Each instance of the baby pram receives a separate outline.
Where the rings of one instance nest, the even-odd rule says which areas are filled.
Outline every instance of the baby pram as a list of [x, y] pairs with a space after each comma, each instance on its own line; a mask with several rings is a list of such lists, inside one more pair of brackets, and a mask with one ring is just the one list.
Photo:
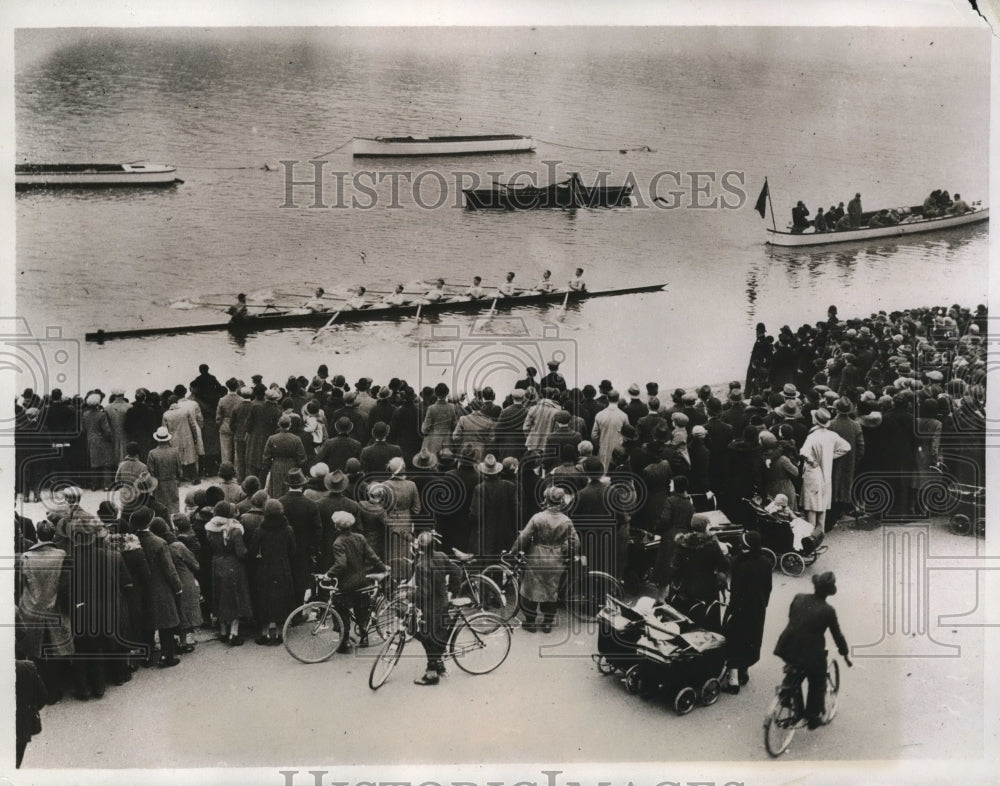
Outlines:
[[799, 547], [794, 546], [796, 539], [791, 523], [774, 514], [770, 513], [759, 498], [743, 500], [753, 510], [755, 517], [754, 526], [760, 534], [763, 554], [772, 562], [772, 566], [779, 567], [787, 576], [796, 577], [802, 575], [806, 567], [813, 564], [829, 547], [822, 544], [824, 534], [821, 527], [814, 528], [809, 535], [802, 538]]
[[959, 482], [949, 475], [947, 466], [943, 464], [937, 464], [931, 468], [948, 480], [948, 494], [956, 504], [955, 509], [950, 518], [950, 528], [953, 533], [961, 535], [969, 535], [974, 533], [979, 537], [985, 537], [985, 487]]
[[623, 671], [625, 686], [629, 693], [650, 696], [660, 693], [669, 697], [676, 712], [682, 716], [691, 711], [698, 702], [705, 706], [716, 703], [721, 692], [721, 679], [725, 666], [725, 637], [698, 627], [687, 617], [666, 604], [652, 605], [648, 609], [636, 608], [610, 597], [599, 617], [601, 625], [598, 636], [598, 654], [593, 656], [602, 675]]

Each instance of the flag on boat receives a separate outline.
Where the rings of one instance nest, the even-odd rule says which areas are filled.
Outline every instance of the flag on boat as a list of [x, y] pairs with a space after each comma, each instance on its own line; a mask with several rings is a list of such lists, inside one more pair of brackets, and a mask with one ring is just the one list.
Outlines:
[[765, 218], [766, 208], [766, 201], [769, 196], [769, 189], [767, 179], [766, 179], [755, 205], [755, 209], [760, 215], [762, 219]]

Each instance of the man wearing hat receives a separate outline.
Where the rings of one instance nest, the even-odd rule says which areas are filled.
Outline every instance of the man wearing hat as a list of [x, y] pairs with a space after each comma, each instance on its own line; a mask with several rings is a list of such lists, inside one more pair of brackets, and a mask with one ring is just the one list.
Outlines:
[[550, 388], [555, 389], [561, 393], [567, 390], [567, 385], [565, 380], [559, 371], [560, 363], [554, 359], [547, 362], [547, 366], [550, 372], [541, 379], [540, 385], [541, 389]]
[[345, 470], [346, 463], [349, 458], [360, 459], [362, 448], [361, 443], [351, 436], [354, 426], [353, 421], [346, 417], [340, 417], [334, 421], [334, 435], [328, 439], [316, 450], [316, 461], [326, 463], [332, 472], [337, 469]]
[[390, 459], [397, 456], [402, 457], [402, 451], [399, 446], [388, 442], [390, 427], [386, 422], [377, 421], [372, 428], [372, 443], [362, 449], [360, 457], [363, 472], [378, 472], [384, 470]]
[[493, 454], [487, 454], [477, 468], [481, 481], [473, 488], [469, 510], [469, 527], [464, 549], [483, 557], [495, 559], [517, 534], [517, 490], [515, 484], [500, 477], [504, 465]]
[[272, 397], [268, 397], [268, 390], [261, 384], [256, 384], [252, 390], [252, 400], [246, 416], [245, 430], [246, 438], [246, 474], [264, 478], [263, 453], [267, 440], [279, 430], [277, 424], [282, 414], [280, 404]]
[[150, 474], [157, 482], [155, 489], [155, 498], [165, 507], [170, 515], [179, 512], [179, 486], [184, 474], [184, 470], [179, 453], [171, 444], [172, 437], [167, 428], [161, 426], [153, 435], [157, 447], [149, 452], [146, 463]]
[[148, 468], [146, 464], [139, 459], [139, 445], [136, 441], [131, 441], [126, 444], [125, 451], [125, 456], [118, 465], [115, 476], [115, 485], [119, 487], [129, 485], [144, 472], [148, 472]]
[[440, 449], [452, 446], [452, 436], [459, 417], [455, 407], [447, 401], [450, 391], [447, 384], [440, 382], [434, 388], [434, 402], [427, 406], [421, 426], [421, 432], [424, 436], [422, 447], [432, 453], [437, 453]]
[[746, 549], [734, 558], [731, 571], [729, 612], [723, 632], [727, 643], [727, 664], [729, 668], [728, 679], [723, 689], [730, 694], [738, 694], [741, 687], [749, 681], [748, 669], [759, 661], [765, 623], [766, 611], [771, 596], [773, 566], [763, 554], [760, 533], [749, 529], [743, 534], [743, 543]]
[[311, 574], [319, 556], [322, 527], [317, 503], [304, 496], [304, 490], [307, 480], [300, 468], [295, 467], [288, 471], [284, 481], [287, 491], [279, 500], [283, 506], [286, 518], [294, 533], [296, 548], [291, 562], [292, 578], [296, 599], [303, 599], [305, 590], [312, 587]]
[[597, 413], [591, 435], [590, 435], [597, 448], [599, 457], [606, 471], [611, 464], [611, 455], [615, 448], [623, 444], [622, 427], [628, 423], [628, 417], [618, 406], [619, 396], [618, 392], [612, 389], [608, 394], [609, 406]]
[[806, 513], [810, 524], [816, 528], [825, 527], [826, 511], [831, 507], [833, 486], [832, 464], [835, 459], [850, 452], [852, 448], [849, 443], [828, 427], [831, 419], [828, 409], [822, 408], [813, 411], [812, 416], [814, 424], [799, 453], [803, 459], [801, 504]]
[[327, 492], [316, 500], [322, 525], [319, 568], [324, 570], [330, 567], [333, 558], [332, 547], [337, 535], [336, 531], [332, 524], [332, 517], [339, 512], [346, 512], [356, 519], [359, 515], [359, 502], [344, 495], [349, 485], [349, 479], [345, 473], [339, 470], [327, 474], [323, 481]]
[[[567, 561], [579, 551], [579, 538], [572, 521], [563, 511], [570, 501], [564, 491], [557, 486], [550, 486], [545, 493], [543, 510], [533, 516], [516, 538], [510, 550], [514, 552], [523, 551], [528, 562], [520, 583], [521, 605], [525, 620], [523, 628], [526, 632], [550, 632], [554, 623], [560, 585]], [[615, 404], [612, 408], [625, 417]]]
[[809, 729], [816, 729], [824, 722], [827, 661], [825, 635], [828, 629], [842, 658], [848, 656], [849, 648], [840, 628], [835, 609], [827, 602], [827, 598], [837, 593], [835, 573], [830, 572], [813, 574], [814, 594], [796, 594], [790, 607], [788, 624], [779, 637], [774, 652], [785, 661], [785, 679], [782, 686], [783, 691], [799, 691], [803, 673], [808, 680], [808, 693], [805, 708]]
[[835, 526], [838, 519], [852, 507], [851, 491], [857, 467], [863, 459], [865, 448], [862, 426], [854, 418], [854, 406], [850, 399], [841, 396], [835, 403], [836, 416], [829, 422], [829, 430], [837, 434], [849, 444], [851, 450], [846, 454], [834, 459], [832, 467], [832, 502], [825, 524], [825, 530], [829, 531]]
[[494, 427], [494, 443], [496, 454], [500, 458], [511, 457], [518, 458], [523, 454], [525, 447], [525, 432], [523, 427], [527, 412], [524, 405], [525, 393], [524, 389], [515, 389], [511, 392], [510, 404], [503, 408]]
[[394, 401], [394, 390], [389, 386], [383, 386], [378, 391], [374, 405], [368, 414], [370, 430], [374, 431], [374, 426], [379, 422], [383, 422], [387, 424], [391, 424], [397, 407]]
[[797, 446], [802, 446], [810, 429], [802, 420], [802, 411], [800, 403], [797, 398], [786, 398], [783, 404], [773, 409], [770, 419], [771, 429], [776, 433], [780, 424], [787, 424], [792, 428], [794, 440]]
[[353, 437], [363, 443], [368, 439], [368, 417], [360, 408], [357, 390], [344, 394], [342, 406], [333, 413], [334, 421], [345, 417], [351, 421], [352, 425], [351, 433]]
[[304, 445], [300, 437], [289, 432], [293, 422], [288, 415], [282, 415], [278, 421], [279, 431], [269, 437], [265, 444], [263, 456], [263, 468], [268, 472], [265, 488], [271, 498], [280, 498], [285, 492], [285, 478], [292, 468], [300, 467], [305, 463], [306, 453]]
[[125, 455], [125, 451], [128, 440], [125, 427], [125, 421], [131, 405], [126, 398], [123, 388], [116, 388], [111, 391], [108, 404], [104, 407], [111, 429], [116, 461], [121, 461]]
[[640, 418], [635, 424], [639, 437], [639, 442], [644, 443], [648, 442], [652, 436], [655, 429], [659, 424], [666, 422], [660, 410], [660, 401], [658, 397], [654, 396], [649, 398], [647, 405], [647, 414]]
[[344, 613], [345, 633], [338, 652], [348, 651], [352, 615], [359, 634], [358, 647], [368, 647], [367, 630], [370, 616], [369, 597], [366, 593], [357, 591], [368, 583], [367, 573], [387, 573], [389, 569], [371, 547], [364, 535], [354, 529], [356, 515], [342, 509], [331, 514], [330, 520], [336, 534], [331, 549], [332, 560], [326, 575], [338, 580], [338, 608]]
[[638, 383], [632, 383], [629, 387], [627, 391], [629, 398], [627, 403], [619, 402], [619, 405], [626, 414], [630, 425], [636, 427], [641, 418], [645, 417], [649, 412], [649, 407], [640, 399], [640, 389]]
[[225, 382], [226, 392], [218, 401], [215, 412], [215, 421], [218, 429], [220, 444], [220, 462], [235, 462], [235, 458], [233, 441], [232, 416], [234, 412], [243, 400], [238, 393], [239, 383], [236, 378], [232, 377]]
[[555, 413], [553, 420], [554, 428], [547, 438], [545, 464], [546, 468], [550, 469], [559, 463], [562, 458], [564, 445], [570, 445], [575, 449], [583, 438], [581, 434], [571, 428], [572, 415], [567, 410], [561, 409]]
[[[545, 453], [548, 437], [555, 428], [555, 415], [562, 409], [553, 399], [555, 392], [553, 388], [542, 388], [542, 398], [535, 404], [529, 407], [523, 425], [523, 429], [526, 434], [525, 445], [526, 450], [535, 450]], [[623, 412], [621, 414], [622, 419], [626, 419]]]
[[629, 530], [629, 513], [620, 503], [609, 483], [605, 482], [602, 464], [598, 458], [591, 456], [584, 459], [580, 464], [581, 472], [587, 480], [587, 485], [579, 491], [573, 513], [573, 521], [581, 541], [581, 552], [587, 555], [588, 569], [603, 571], [620, 578], [624, 572]]
[[487, 450], [491, 449], [493, 440], [494, 420], [483, 412], [483, 400], [474, 397], [469, 403], [469, 413], [460, 416], [455, 426], [452, 436], [452, 443], [456, 445], [463, 445], [469, 442], [475, 446], [477, 460], [481, 459]]
[[230, 418], [230, 427], [232, 438], [233, 461], [237, 478], [243, 479], [249, 474], [247, 468], [247, 426], [251, 407], [252, 389], [245, 386], [238, 390], [240, 400], [233, 409]]

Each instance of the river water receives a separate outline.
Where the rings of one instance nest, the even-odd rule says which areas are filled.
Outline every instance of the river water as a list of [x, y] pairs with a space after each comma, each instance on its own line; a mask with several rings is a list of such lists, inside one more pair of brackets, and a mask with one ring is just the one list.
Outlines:
[[[18, 312], [37, 334], [68, 350], [56, 375], [51, 354], [21, 369], [24, 384], [65, 389], [163, 387], [192, 378], [203, 361], [221, 376], [309, 374], [322, 362], [352, 378], [403, 376], [414, 384], [507, 385], [523, 366], [560, 355], [569, 378], [688, 386], [741, 376], [758, 320], [772, 329], [822, 319], [832, 302], [844, 317], [920, 305], [984, 302], [987, 294], [988, 234], [984, 225], [891, 243], [849, 244], [829, 250], [773, 250], [764, 245], [766, 222], [752, 208], [766, 176], [780, 228], [799, 198], [815, 211], [862, 192], [865, 208], [917, 204], [935, 187], [961, 193], [969, 202], [988, 197], [989, 39], [978, 30], [644, 28], [19, 30], [15, 36], [17, 161], [149, 161], [175, 164], [184, 184], [163, 190], [22, 193], [16, 199]], [[224, 332], [85, 345], [85, 331], [219, 321], [218, 308], [184, 308], [194, 301], [229, 303], [238, 291], [298, 304], [315, 284], [337, 293], [359, 283], [374, 289], [439, 277], [464, 283], [476, 274], [496, 285], [510, 269], [521, 283], [534, 282], [546, 267], [562, 282], [583, 266], [591, 289], [667, 282], [665, 293], [594, 300], [567, 308], [525, 308], [487, 323], [467, 317], [335, 326], [315, 341], [313, 330], [272, 331], [238, 342]], [[458, 187], [475, 179], [546, 183], [575, 171], [586, 181], [634, 182], [638, 204], [632, 209], [479, 213], [462, 210]], [[540, 140], [535, 153], [394, 161], [352, 159], [348, 141], [355, 136], [522, 132]], [[312, 186], [287, 187], [286, 179], [310, 180], [314, 156], [324, 161], [320, 208]]]

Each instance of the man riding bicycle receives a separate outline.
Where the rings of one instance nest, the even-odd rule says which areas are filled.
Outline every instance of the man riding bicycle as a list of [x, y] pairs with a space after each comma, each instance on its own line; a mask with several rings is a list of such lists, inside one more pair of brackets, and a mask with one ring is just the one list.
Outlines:
[[837, 591], [835, 574], [830, 571], [812, 576], [814, 594], [797, 594], [791, 603], [788, 624], [779, 637], [774, 652], [785, 661], [785, 675], [782, 687], [782, 693], [799, 690], [803, 677], [808, 678], [808, 690], [805, 713], [809, 729], [815, 729], [822, 725], [825, 709], [826, 670], [826, 653], [825, 634], [828, 628], [842, 657], [846, 657], [849, 649], [838, 623], [836, 612], [826, 599]]
[[[355, 623], [359, 632], [359, 647], [368, 647], [367, 630], [370, 612], [368, 593], [357, 591], [368, 583], [366, 574], [370, 572], [383, 573], [389, 570], [368, 543], [364, 535], [352, 530], [356, 518], [348, 511], [337, 511], [332, 514], [332, 522], [337, 532], [332, 548], [332, 565], [326, 574], [338, 580], [338, 597], [335, 602], [339, 610], [343, 611], [347, 626], [346, 631], [350, 630], [350, 610], [353, 609]], [[345, 635], [338, 651], [346, 652], [349, 644], [349, 636]]]

